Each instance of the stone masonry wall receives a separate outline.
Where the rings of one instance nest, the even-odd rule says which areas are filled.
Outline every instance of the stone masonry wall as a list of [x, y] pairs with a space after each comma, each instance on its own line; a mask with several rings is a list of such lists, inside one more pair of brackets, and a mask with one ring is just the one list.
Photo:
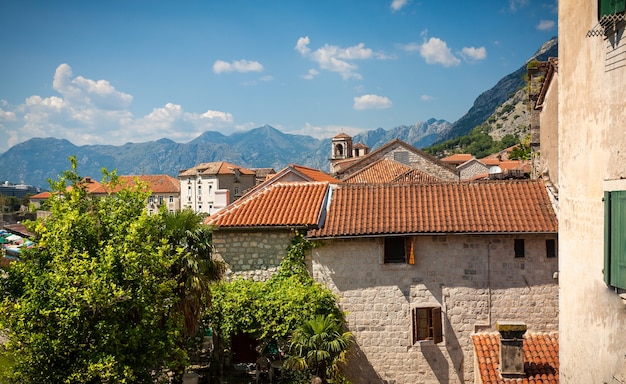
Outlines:
[[288, 230], [274, 230], [236, 231], [218, 230], [213, 233], [213, 243], [215, 250], [214, 257], [227, 263], [228, 268], [225, 278], [230, 279], [237, 276], [258, 281], [268, 280], [276, 270], [285, 255], [293, 237], [293, 233]]
[[[557, 269], [557, 258], [546, 258], [546, 239], [556, 239], [556, 235], [524, 235], [526, 255], [522, 258], [514, 258], [514, 236], [504, 235], [473, 236], [468, 235], [422, 236], [415, 238], [415, 264], [382, 264], [383, 241], [377, 238], [353, 240], [326, 240], [323, 246], [313, 249], [308, 261], [315, 279], [326, 284], [339, 296], [342, 309], [346, 310], [349, 330], [354, 333], [357, 342], [349, 361], [347, 375], [354, 383], [412, 383], [473, 383], [473, 350], [470, 335], [477, 330], [493, 330], [497, 320], [516, 320], [526, 322], [529, 332], [558, 331], [558, 286], [552, 275]], [[442, 310], [444, 341], [438, 344], [427, 341], [412, 343], [410, 309], [419, 306], [440, 306]]]

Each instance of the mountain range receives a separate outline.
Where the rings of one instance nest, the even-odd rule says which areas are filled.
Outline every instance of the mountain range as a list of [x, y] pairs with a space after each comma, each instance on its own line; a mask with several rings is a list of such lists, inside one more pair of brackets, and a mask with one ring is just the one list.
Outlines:
[[[278, 171], [289, 164], [298, 164], [328, 171], [331, 148], [331, 139], [318, 139], [304, 135], [286, 134], [270, 126], [266, 125], [247, 131], [226, 135], [213, 131], [205, 132], [193, 140], [186, 143], [178, 143], [166, 138], [142, 143], [127, 143], [121, 146], [105, 145], [90, 145], [76, 146], [66, 139], [48, 138], [34, 138], [14, 146], [0, 155], [1, 182], [19, 183], [47, 188], [49, 179], [54, 179], [69, 166], [68, 156], [77, 157], [79, 174], [100, 179], [102, 167], [110, 170], [117, 169], [118, 174], [127, 175], [152, 174], [168, 174], [176, 177], [180, 170], [205, 162], [224, 161], [250, 168], [273, 168]], [[518, 70], [504, 77], [492, 88], [478, 96], [470, 110], [455, 123], [435, 119], [404, 126], [400, 126], [387, 130], [380, 128], [358, 134], [353, 137], [353, 143], [361, 142], [373, 150], [396, 137], [418, 148], [424, 148], [434, 143], [466, 134], [474, 127], [481, 124], [502, 104], [524, 85], [526, 62]], [[544, 44], [528, 61], [535, 59], [541, 61], [557, 56], [557, 39], [553, 38]]]

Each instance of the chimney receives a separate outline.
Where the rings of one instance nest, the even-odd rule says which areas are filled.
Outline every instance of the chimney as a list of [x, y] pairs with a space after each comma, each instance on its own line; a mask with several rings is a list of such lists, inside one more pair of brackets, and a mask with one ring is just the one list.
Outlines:
[[500, 348], [500, 372], [503, 378], [514, 378], [525, 376], [524, 364], [523, 336], [527, 329], [525, 322], [503, 321], [496, 322], [497, 329], [500, 333], [501, 337]]

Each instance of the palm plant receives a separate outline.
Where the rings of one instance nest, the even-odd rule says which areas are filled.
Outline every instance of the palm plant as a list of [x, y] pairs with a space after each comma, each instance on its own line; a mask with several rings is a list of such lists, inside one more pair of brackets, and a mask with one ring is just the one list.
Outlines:
[[[171, 270], [172, 277], [177, 280], [176, 295], [178, 299], [174, 309], [177, 315], [182, 317], [183, 325], [182, 345], [190, 338], [198, 333], [200, 321], [211, 302], [210, 282], [218, 281], [226, 268], [223, 263], [212, 258], [212, 228], [204, 225], [201, 216], [188, 209], [172, 213], [165, 213], [164, 224], [165, 236], [171, 249], [171, 253], [175, 260]], [[178, 367], [176, 381], [182, 381], [182, 367]]]
[[328, 377], [332, 380], [340, 378], [338, 363], [345, 362], [345, 355], [354, 340], [351, 332], [343, 332], [344, 322], [332, 316], [317, 315], [312, 319], [307, 321], [294, 331], [290, 338], [290, 354], [285, 363], [285, 368], [302, 371], [311, 371], [313, 375], [319, 376], [325, 384]]

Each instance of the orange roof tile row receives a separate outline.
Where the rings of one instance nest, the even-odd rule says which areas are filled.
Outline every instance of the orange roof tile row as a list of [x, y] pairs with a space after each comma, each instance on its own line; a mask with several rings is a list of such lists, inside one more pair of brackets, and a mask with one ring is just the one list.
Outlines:
[[559, 354], [558, 333], [529, 333], [525, 335], [523, 341], [525, 378], [503, 378], [499, 372], [499, 361], [500, 339], [499, 333], [481, 333], [472, 335], [473, 342], [479, 371], [483, 384], [559, 384]]
[[330, 185], [324, 182], [293, 182], [291, 183], [279, 183], [273, 184], [262, 190], [239, 200], [223, 210], [207, 218], [205, 224], [223, 227], [283, 226], [317, 226], [322, 216], [327, 193]]
[[337, 179], [322, 171], [312, 168], [294, 164], [292, 164], [288, 166], [299, 172], [305, 175], [311, 179], [311, 181], [323, 181], [333, 183], [340, 183], [341, 181]]
[[113, 188], [108, 188], [107, 186], [100, 184], [88, 192], [95, 194], [117, 193], [122, 189], [134, 185], [136, 180], [147, 184], [148, 190], [153, 193], [180, 193], [180, 184], [179, 180], [171, 176], [163, 174], [164, 175], [127, 175], [119, 176], [120, 184]]
[[425, 173], [417, 169], [412, 169], [408, 171], [392, 180], [392, 182], [396, 183], [434, 183], [442, 181], [434, 176]]
[[462, 153], [464, 154], [454, 154], [443, 158], [440, 160], [445, 163], [458, 165], [466, 162], [472, 159], [474, 155], [470, 154], [466, 154]]
[[382, 183], [391, 182], [401, 175], [402, 175], [411, 170], [413, 168], [399, 162], [385, 158], [383, 158], [371, 164], [343, 179], [343, 182], [348, 183]]
[[334, 189], [325, 224], [321, 229], [310, 231], [309, 237], [331, 237], [388, 234], [419, 233], [520, 233], [528, 232], [557, 233], [557, 220], [543, 184], [533, 181], [501, 181], [495, 182], [420, 184], [380, 184], [376, 185], [348, 184]]

